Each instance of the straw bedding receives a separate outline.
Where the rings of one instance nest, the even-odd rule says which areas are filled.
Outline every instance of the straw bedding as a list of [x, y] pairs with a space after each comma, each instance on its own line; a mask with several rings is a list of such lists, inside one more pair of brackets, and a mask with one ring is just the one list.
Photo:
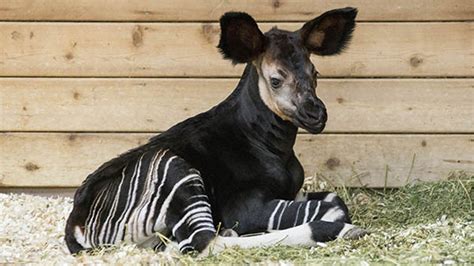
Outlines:
[[[74, 257], [69, 254], [63, 240], [65, 220], [72, 207], [72, 199], [67, 197], [44, 197], [21, 194], [0, 194], [0, 263], [40, 263], [71, 264], [84, 263], [115, 264], [144, 263], [157, 264], [236, 263], [293, 264], [307, 263], [316, 264], [381, 262], [398, 263], [417, 263], [422, 262], [450, 264], [455, 263], [474, 263], [474, 231], [472, 201], [474, 175], [458, 174], [449, 177], [446, 181], [411, 185], [395, 190], [350, 189], [338, 188], [338, 193], [348, 202], [353, 215], [354, 222], [370, 230], [372, 234], [360, 240], [351, 241], [339, 240], [321, 245], [314, 248], [301, 248], [278, 246], [268, 248], [245, 250], [235, 248], [227, 249], [221, 254], [199, 259], [190, 255], [183, 256], [173, 252], [165, 254], [137, 248], [132, 245], [106, 248]], [[304, 186], [313, 190], [322, 185], [310, 178]]]

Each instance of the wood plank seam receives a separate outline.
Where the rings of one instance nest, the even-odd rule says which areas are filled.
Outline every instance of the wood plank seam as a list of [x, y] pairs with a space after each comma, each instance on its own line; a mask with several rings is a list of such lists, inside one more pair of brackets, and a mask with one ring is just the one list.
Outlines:
[[[67, 76], [108, 77], [112, 76], [169, 77], [187, 76], [198, 77], [231, 77], [241, 75], [242, 67], [233, 67], [222, 59], [216, 48], [219, 30], [215, 23], [198, 24], [194, 23], [156, 23], [152, 24], [116, 23], [86, 23], [78, 25], [74, 23], [0, 23], [0, 37], [6, 40], [0, 44], [5, 52], [0, 58], [3, 63], [0, 72], [0, 76], [45, 76], [54, 77]], [[471, 57], [472, 23], [359, 23], [353, 42], [347, 52], [337, 57], [313, 57], [321, 73], [327, 77], [401, 77], [405, 76], [420, 77], [464, 77], [473, 75], [472, 69], [468, 62]], [[131, 39], [136, 28], [142, 28], [144, 33], [139, 47], [134, 46]], [[298, 23], [280, 23], [281, 28], [296, 29], [302, 26]], [[273, 23], [261, 23], [264, 29], [271, 27]], [[206, 60], [208, 67], [204, 68], [198, 63]], [[187, 51], [185, 57], [175, 46]], [[49, 38], [50, 34], [61, 37], [57, 39]], [[169, 39], [174, 39], [176, 43], [169, 44]], [[184, 38], [189, 41], [183, 43]]]
[[[44, 1], [38, 2], [29, 0], [3, 1], [0, 17], [7, 19], [41, 20], [45, 19], [58, 20], [96, 20], [100, 21], [109, 20], [162, 20], [171, 21], [194, 20], [203, 20], [210, 21], [217, 20], [222, 13], [229, 10], [247, 11], [259, 20], [299, 20], [304, 21], [316, 16], [324, 11], [345, 6], [353, 6], [359, 8], [361, 20], [368, 20], [451, 20], [468, 19], [473, 17], [473, 6], [470, 1], [466, 0], [449, 1], [431, 0], [410, 1], [406, 0], [394, 0], [388, 5], [380, 1], [340, 1], [305, 0], [301, 1], [288, 1], [284, 0], [266, 1], [231, 0], [226, 1], [214, 0], [200, 1], [198, 5], [193, 1], [185, 0], [135, 1], [115, 0], [113, 7], [106, 2], [90, 0], [74, 1]], [[423, 12], [418, 11], [423, 8]]]
[[[354, 186], [360, 186], [360, 182], [376, 187], [383, 186], [386, 167], [389, 166], [389, 186], [403, 185], [407, 178], [407, 174], [411, 172], [411, 180], [431, 181], [446, 177], [451, 171], [462, 170], [474, 174], [474, 157], [471, 151], [474, 144], [474, 135], [368, 135], [301, 135], [297, 136], [296, 153], [306, 170], [306, 176], [322, 175], [339, 184]], [[77, 186], [87, 175], [101, 164], [121, 153], [146, 142], [152, 134], [23, 134], [12, 134], [0, 133], [0, 186], [16, 187], [21, 186], [59, 186], [64, 187]], [[414, 167], [411, 162], [415, 156]]]
[[[0, 107], [3, 119], [0, 127], [0, 131], [8, 131], [99, 132], [160, 132], [185, 119], [212, 107], [229, 95], [237, 83], [239, 79], [93, 79], [0, 79], [0, 97], [4, 102]], [[474, 116], [472, 105], [474, 91], [472, 87], [473, 79], [451, 79], [447, 80], [431, 79], [418, 80], [382, 79], [326, 79], [320, 81], [317, 90], [319, 96], [326, 104], [329, 114], [329, 120], [325, 132], [332, 133], [456, 133], [471, 133], [474, 127], [466, 117]]]

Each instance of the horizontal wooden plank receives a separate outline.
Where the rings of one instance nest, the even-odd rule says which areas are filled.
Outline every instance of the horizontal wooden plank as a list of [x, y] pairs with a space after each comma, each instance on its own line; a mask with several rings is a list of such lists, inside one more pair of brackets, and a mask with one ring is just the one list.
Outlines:
[[[216, 47], [220, 30], [217, 24], [213, 23], [38, 23], [25, 23], [3, 22], [0, 26], [0, 76], [114, 76], [167, 77], [171, 76], [222, 77], [240, 76], [243, 66], [234, 67], [219, 54]], [[472, 65], [473, 59], [472, 46], [474, 23], [359, 23], [349, 49], [343, 55], [330, 57], [312, 57], [317, 67], [324, 77], [378, 77], [449, 76], [458, 77], [473, 76]], [[302, 23], [281, 23], [277, 25], [284, 29], [298, 29]], [[267, 30], [275, 23], [261, 23], [262, 29]]]
[[[125, 131], [130, 132], [163, 131], [180, 121], [211, 108], [226, 97], [238, 83], [237, 79], [74, 79], [1, 78], [0, 83], [0, 112], [1, 116], [0, 131]], [[474, 79], [322, 79], [318, 84], [317, 93], [327, 105], [329, 116], [326, 132], [401, 132], [473, 133], [474, 129], [472, 118], [474, 114], [473, 102], [474, 98]]]
[[203, 21], [216, 20], [225, 12], [230, 10], [245, 11], [250, 13], [259, 20], [264, 21], [286, 20], [297, 21], [308, 20], [327, 10], [348, 6], [358, 7], [360, 11], [359, 20], [386, 21], [398, 21], [413, 20], [417, 21], [434, 20], [466, 20], [474, 18], [474, 7], [469, 0], [446, 1], [440, 0], [421, 0], [417, 1], [401, 0], [390, 1], [390, 5], [382, 1], [369, 0], [363, 1], [349, 0], [345, 1], [301, 0], [268, 0], [264, 1], [256, 0], [169, 0], [151, 1], [129, 0], [100, 1], [92, 0], [45, 0], [41, 1], [27, 0], [0, 0], [0, 18], [4, 20], [48, 20], [111, 21], [142, 20], [151, 21], [155, 20], [162, 21]]
[[[344, 183], [349, 186], [367, 185], [377, 187], [383, 187], [387, 176], [387, 186], [404, 185], [407, 179], [412, 180], [430, 181], [446, 178], [449, 172], [456, 170], [474, 172], [474, 156], [472, 152], [474, 143], [474, 135], [337, 135], [325, 134], [316, 136], [300, 135], [297, 141], [296, 152], [306, 170], [306, 175], [321, 174], [336, 184]], [[0, 187], [49, 187], [68, 187], [77, 186], [87, 175], [105, 161], [130, 148], [146, 142], [150, 135], [146, 134], [73, 134], [48, 133], [1, 133], [0, 138]]]

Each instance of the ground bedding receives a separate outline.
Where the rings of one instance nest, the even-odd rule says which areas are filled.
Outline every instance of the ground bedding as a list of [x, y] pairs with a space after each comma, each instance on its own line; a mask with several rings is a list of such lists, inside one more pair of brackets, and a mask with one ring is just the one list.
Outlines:
[[[282, 246], [245, 250], [231, 247], [218, 255], [200, 258], [188, 255], [184, 256], [174, 252], [165, 254], [137, 248], [132, 245], [106, 248], [74, 257], [69, 254], [63, 240], [65, 221], [72, 207], [72, 199], [67, 197], [44, 197], [21, 194], [0, 194], [0, 264], [8, 263], [75, 264], [79, 263], [106, 264], [144, 263], [155, 264], [217, 264], [240, 263], [287, 264], [338, 264], [342, 263], [359, 264], [382, 262], [398, 264], [403, 263], [463, 263], [470, 264], [474, 263], [474, 230], [472, 205], [474, 176], [463, 173], [457, 173], [440, 182], [410, 185], [394, 190], [350, 189], [340, 188], [336, 189], [348, 204], [353, 216], [354, 223], [370, 230], [372, 234], [360, 240], [339, 240], [308, 249]], [[305, 189], [317, 190], [324, 184], [310, 177], [305, 183]]]

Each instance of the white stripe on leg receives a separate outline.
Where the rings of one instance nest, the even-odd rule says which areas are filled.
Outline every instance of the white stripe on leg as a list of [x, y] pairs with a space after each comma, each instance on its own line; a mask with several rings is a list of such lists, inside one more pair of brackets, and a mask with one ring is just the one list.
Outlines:
[[328, 202], [332, 202], [337, 195], [337, 194], [333, 192], [328, 194], [327, 194], [325, 198], [324, 197], [323, 201]]
[[269, 221], [267, 227], [267, 231], [269, 231], [273, 230], [274, 226], [274, 219], [277, 212], [281, 205], [285, 201], [281, 200], [280, 200], [276, 206], [269, 219]]
[[330, 209], [322, 216], [321, 221], [326, 221], [331, 222], [335, 221], [341, 218], [345, 215], [343, 211], [338, 207], [334, 207]]
[[236, 246], [242, 248], [265, 247], [272, 246], [277, 244], [293, 246], [306, 246], [308, 247], [317, 245], [315, 241], [311, 238], [312, 232], [309, 224], [304, 224], [299, 226], [279, 231], [274, 231], [270, 233], [258, 236], [244, 237], [226, 237], [218, 236], [212, 241], [201, 254], [203, 257], [213, 253], [217, 253], [228, 247]]

